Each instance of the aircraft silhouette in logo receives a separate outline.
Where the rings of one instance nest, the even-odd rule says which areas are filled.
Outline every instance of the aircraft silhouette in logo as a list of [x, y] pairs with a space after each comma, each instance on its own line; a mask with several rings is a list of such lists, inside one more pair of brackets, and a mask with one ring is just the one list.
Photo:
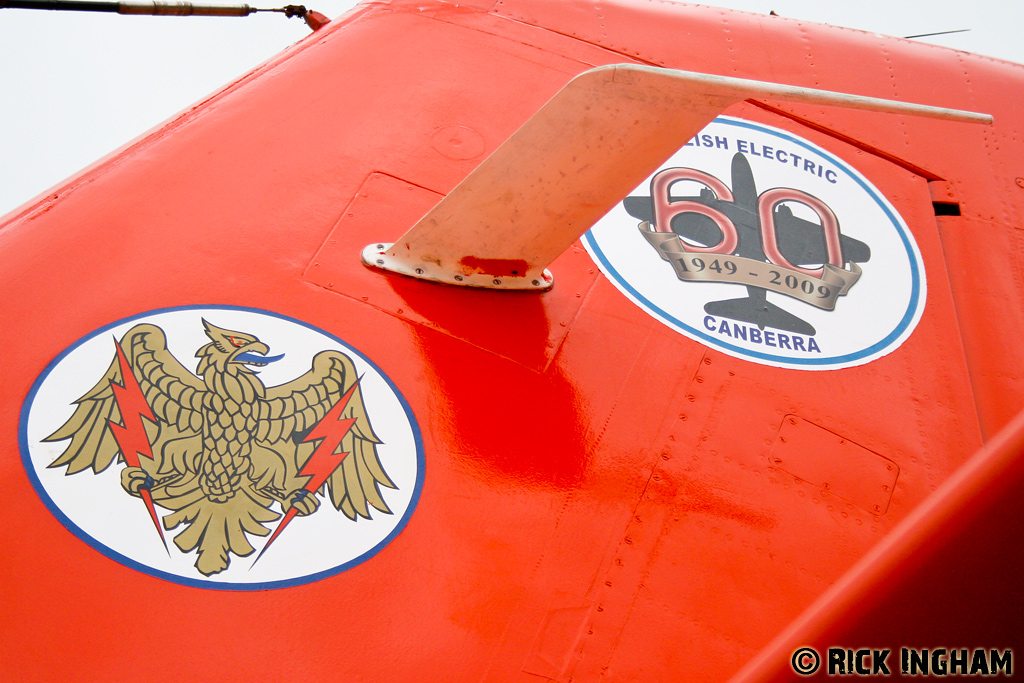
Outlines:
[[[711, 188], [702, 188], [698, 196], [668, 197], [670, 203], [687, 201], [699, 203], [727, 217], [735, 226], [738, 239], [734, 248], [726, 254], [761, 262], [772, 261], [766, 254], [764, 243], [764, 228], [759, 210], [759, 197], [749, 163], [741, 152], [733, 156], [731, 168], [732, 182], [732, 200], [718, 197]], [[831, 261], [823, 225], [795, 216], [790, 208], [778, 201], [772, 209], [774, 220], [774, 237], [778, 251], [788, 263], [814, 267]], [[707, 302], [703, 308], [708, 314], [753, 324], [762, 329], [766, 326], [809, 336], [817, 332], [811, 324], [767, 300], [768, 288], [746, 283], [747, 297]], [[649, 223], [657, 230], [671, 232], [694, 243], [710, 246], [723, 241], [722, 230], [711, 217], [692, 211], [676, 212], [669, 220], [670, 226], [656, 226], [655, 197], [630, 196], [623, 200], [624, 208], [633, 217]], [[862, 241], [839, 234], [840, 261], [862, 263], [870, 260], [870, 247]]]

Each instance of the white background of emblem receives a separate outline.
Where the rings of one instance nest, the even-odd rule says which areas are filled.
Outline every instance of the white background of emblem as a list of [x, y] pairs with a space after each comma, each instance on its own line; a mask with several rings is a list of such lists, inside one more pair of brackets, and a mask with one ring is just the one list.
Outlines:
[[[418, 469], [416, 438], [402, 404], [383, 377], [351, 349], [310, 328], [277, 317], [234, 309], [179, 309], [136, 319], [87, 340], [64, 358], [44, 380], [34, 398], [27, 422], [27, 439], [34, 472], [52, 501], [84, 532], [103, 545], [143, 565], [193, 581], [240, 584], [285, 581], [329, 570], [367, 553], [388, 536], [400, 522], [414, 495]], [[170, 558], [163, 548], [143, 502], [126, 494], [119, 483], [123, 463], [116, 462], [98, 476], [87, 470], [67, 477], [65, 468], [47, 469], [69, 442], [41, 443], [41, 439], [58, 429], [74, 411], [71, 403], [90, 389], [103, 376], [115, 353], [113, 337], [121, 338], [130, 328], [145, 321], [164, 329], [170, 351], [190, 372], [195, 370], [195, 352], [208, 341], [201, 324], [202, 317], [220, 327], [254, 334], [270, 347], [270, 355], [284, 353], [286, 357], [260, 370], [260, 379], [269, 387], [288, 382], [310, 370], [313, 355], [329, 348], [348, 354], [362, 376], [362, 395], [374, 430], [384, 443], [377, 448], [382, 464], [398, 490], [381, 487], [382, 495], [394, 514], [389, 516], [371, 509], [374, 519], [352, 522], [324, 500], [315, 515], [294, 518], [255, 567], [251, 564], [269, 537], [249, 536], [256, 551], [246, 558], [232, 555], [229, 569], [206, 578], [195, 569], [196, 553], [183, 554], [171, 540], [183, 527], [165, 533], [170, 549]], [[272, 531], [279, 522], [266, 524]], [[170, 514], [158, 507], [158, 514]]]
[[[778, 293], [768, 292], [768, 300], [813, 325], [822, 354], [804, 354], [718, 335], [704, 328], [705, 302], [746, 296], [743, 285], [706, 282], [681, 282], [670, 265], [659, 256], [637, 230], [638, 220], [628, 214], [621, 202], [588, 232], [619, 275], [649, 301], [678, 320], [707, 334], [712, 340], [704, 339], [653, 310], [623, 287], [615, 273], [609, 273], [585, 238], [584, 245], [614, 285], [651, 315], [685, 335], [737, 357], [779, 367], [823, 370], [860, 365], [893, 351], [911, 334], [923, 310], [926, 297], [925, 274], [919, 251], [902, 218], [875, 187], [854, 169], [811, 150], [821, 149], [805, 140], [810, 149], [765, 131], [721, 123], [730, 117], [720, 117], [701, 132], [729, 138], [729, 151], [703, 147], [684, 147], [658, 169], [681, 167], [697, 168], [717, 177], [732, 189], [731, 163], [737, 138], [788, 151], [836, 170], [838, 178], [835, 185], [808, 172], [777, 161], [745, 154], [753, 173], [758, 194], [776, 187], [794, 187], [820, 198], [837, 214], [842, 234], [865, 241], [871, 249], [871, 259], [862, 265], [863, 275], [846, 296], [839, 297], [834, 311], [825, 311]], [[889, 216], [851, 176], [860, 178], [892, 212], [908, 236], [920, 273], [919, 303], [909, 326], [885, 348], [851, 361], [811, 365], [798, 362], [806, 358], [833, 358], [858, 353], [883, 340], [897, 327], [907, 310], [911, 295], [912, 277], [906, 249]], [[672, 196], [696, 195], [702, 185], [686, 181], [673, 184]], [[816, 216], [803, 205], [787, 202], [795, 215], [817, 222]], [[719, 340], [752, 351], [774, 356], [768, 360], [725, 348]], [[650, 178], [646, 179], [629, 196], [650, 196]], [[793, 134], [756, 123], [758, 127], [796, 138]]]

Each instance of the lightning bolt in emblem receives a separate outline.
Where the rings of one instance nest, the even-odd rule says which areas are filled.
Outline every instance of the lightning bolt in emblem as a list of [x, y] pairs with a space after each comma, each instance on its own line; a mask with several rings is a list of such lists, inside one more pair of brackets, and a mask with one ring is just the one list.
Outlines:
[[[348, 452], [335, 452], [345, 436], [356, 422], [355, 418], [340, 419], [361, 380], [361, 376], [315, 426], [302, 441], [306, 443], [322, 439], [298, 475], [307, 476], [309, 480], [302, 489], [313, 496], [341, 464]], [[297, 514], [297, 509], [293, 506], [289, 510], [253, 563], [253, 567], [284, 529]]]
[[[153, 459], [152, 449], [148, 439], [142, 419], [143, 417], [155, 423], [157, 420], [146, 400], [121, 346], [115, 338], [115, 345], [123, 384], [119, 384], [112, 379], [110, 383], [116, 403], [121, 414], [122, 426], [110, 419], [106, 421], [121, 451], [123, 459], [131, 467], [141, 467], [139, 455]], [[167, 545], [159, 521], [149, 487], [140, 487], [139, 492], [147, 508], [166, 551]]]

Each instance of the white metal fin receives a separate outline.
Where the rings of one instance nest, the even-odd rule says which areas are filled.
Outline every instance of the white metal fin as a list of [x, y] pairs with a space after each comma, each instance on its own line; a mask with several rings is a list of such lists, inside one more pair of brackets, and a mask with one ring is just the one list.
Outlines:
[[968, 112], [750, 80], [635, 65], [610, 65], [589, 70], [574, 78], [504, 143], [394, 244], [372, 244], [363, 249], [362, 258], [367, 265], [424, 279], [458, 285], [511, 289], [544, 290], [554, 282], [545, 268], [661, 164], [730, 105], [751, 98], [834, 106], [975, 123], [991, 123], [992, 116]]

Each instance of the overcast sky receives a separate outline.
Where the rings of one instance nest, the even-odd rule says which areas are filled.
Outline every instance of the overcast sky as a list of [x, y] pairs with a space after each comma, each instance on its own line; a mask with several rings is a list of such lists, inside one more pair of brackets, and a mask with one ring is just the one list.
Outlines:
[[[0, 216], [34, 198], [90, 163], [164, 121], [309, 33], [303, 21], [276, 14], [257, 14], [244, 18], [146, 17], [2, 9], [0, 13], [0, 165]], [[771, 9], [783, 16], [901, 36], [968, 28], [969, 32], [922, 39], [934, 43], [1024, 63], [1024, 0], [860, 0], [856, 2], [825, 0], [724, 0], [700, 3], [767, 14]], [[335, 19], [356, 4], [348, 0], [305, 0], [307, 6]], [[247, 0], [256, 7], [280, 6], [271, 0]]]

